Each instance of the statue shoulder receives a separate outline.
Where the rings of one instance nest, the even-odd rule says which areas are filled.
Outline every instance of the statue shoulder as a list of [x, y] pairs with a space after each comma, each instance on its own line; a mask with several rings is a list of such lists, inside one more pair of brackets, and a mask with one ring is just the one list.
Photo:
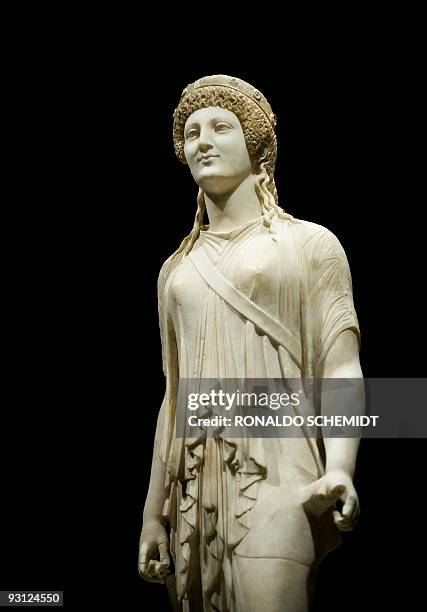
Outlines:
[[163, 263], [160, 269], [157, 283], [159, 296], [163, 295], [165, 288], [166, 282], [171, 271], [173, 266], [173, 255], [169, 256]]
[[157, 284], [159, 297], [164, 295], [168, 292], [170, 284], [178, 271], [183, 264], [185, 265], [186, 257], [183, 253], [175, 252], [166, 259], [162, 265], [159, 272]]
[[337, 236], [328, 228], [317, 223], [295, 218], [294, 220], [283, 219], [279, 220], [281, 224], [286, 224], [289, 229], [297, 236], [308, 262], [310, 262], [315, 267], [326, 259], [336, 257], [346, 257], [344, 250]]

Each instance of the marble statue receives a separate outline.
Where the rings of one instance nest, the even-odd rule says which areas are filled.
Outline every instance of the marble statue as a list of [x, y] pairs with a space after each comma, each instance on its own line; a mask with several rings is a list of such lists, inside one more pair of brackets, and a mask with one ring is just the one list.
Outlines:
[[[172, 608], [179, 611], [300, 612], [310, 609], [317, 567], [326, 554], [340, 544], [341, 533], [354, 529], [359, 512], [359, 501], [353, 482], [359, 438], [326, 438], [320, 443], [310, 438], [245, 438], [230, 440], [219, 438], [179, 439], [175, 434], [175, 413], [178, 378], [362, 378], [359, 356], [360, 332], [353, 303], [351, 276], [345, 252], [333, 233], [320, 225], [295, 218], [280, 208], [274, 177], [277, 148], [275, 130], [276, 118], [266, 98], [255, 88], [241, 79], [224, 75], [202, 77], [185, 88], [174, 114], [173, 137], [177, 159], [187, 165], [198, 187], [197, 207], [193, 228], [161, 268], [158, 283], [159, 314], [166, 392], [158, 416], [149, 489], [145, 505], [140, 543], [139, 572], [144, 579], [167, 584]], [[256, 325], [235, 303], [232, 308], [215, 284], [208, 284], [190, 256], [199, 253], [230, 283], [266, 317], [264, 326]], [[278, 342], [271, 327], [280, 327], [284, 334]], [[210, 224], [203, 224], [206, 213]]]

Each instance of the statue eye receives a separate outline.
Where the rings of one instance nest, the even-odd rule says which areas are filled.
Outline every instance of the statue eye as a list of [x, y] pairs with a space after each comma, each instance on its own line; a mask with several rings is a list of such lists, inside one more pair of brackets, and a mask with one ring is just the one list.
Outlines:
[[218, 123], [217, 123], [215, 127], [215, 131], [219, 132], [223, 132], [227, 131], [231, 129], [231, 127], [229, 124], [222, 122]]
[[185, 137], [187, 138], [185, 139], [191, 139], [198, 136], [198, 130], [195, 128], [190, 128], [192, 129], [188, 130]]

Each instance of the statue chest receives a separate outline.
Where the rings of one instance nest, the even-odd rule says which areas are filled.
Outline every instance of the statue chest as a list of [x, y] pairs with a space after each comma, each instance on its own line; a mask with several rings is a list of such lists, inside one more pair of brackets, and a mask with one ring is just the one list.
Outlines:
[[[203, 248], [218, 271], [244, 295], [274, 316], [278, 316], [280, 291], [280, 264], [278, 243], [273, 241], [267, 231], [254, 236], [240, 244], [231, 244], [225, 240], [204, 240], [196, 243], [194, 249]], [[169, 288], [169, 303], [173, 310], [179, 309], [181, 317], [190, 321], [199, 318], [200, 313], [206, 306], [207, 300], [216, 298], [214, 290], [210, 289], [187, 257], [175, 272]]]

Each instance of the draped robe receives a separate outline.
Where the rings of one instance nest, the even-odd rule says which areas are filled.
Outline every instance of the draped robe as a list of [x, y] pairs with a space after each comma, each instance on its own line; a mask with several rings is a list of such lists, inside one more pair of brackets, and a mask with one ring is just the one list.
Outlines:
[[239, 612], [243, 608], [239, 596], [239, 578], [233, 566], [234, 555], [289, 559], [311, 566], [339, 544], [340, 536], [329, 511], [320, 517], [306, 515], [299, 492], [324, 474], [325, 457], [323, 444], [303, 436], [297, 439], [244, 437], [239, 439], [209, 438], [181, 439], [176, 437], [175, 409], [179, 379], [202, 378], [259, 378], [308, 379], [321, 376], [325, 356], [338, 335], [350, 328], [361, 338], [353, 302], [351, 278], [347, 257], [337, 238], [326, 228], [306, 221], [277, 219], [271, 232], [261, 217], [230, 232], [213, 232], [204, 226], [191, 252], [203, 249], [216, 269], [242, 293], [273, 318], [283, 323], [299, 345], [299, 358], [286, 346], [277, 344], [266, 330], [261, 330], [223, 300], [213, 288], [208, 286], [186, 255], [168, 275], [163, 267], [159, 276], [159, 314], [166, 387], [160, 456], [166, 467], [168, 496], [163, 511], [171, 527], [171, 551], [175, 565], [177, 595], [183, 610], [214, 610]]

